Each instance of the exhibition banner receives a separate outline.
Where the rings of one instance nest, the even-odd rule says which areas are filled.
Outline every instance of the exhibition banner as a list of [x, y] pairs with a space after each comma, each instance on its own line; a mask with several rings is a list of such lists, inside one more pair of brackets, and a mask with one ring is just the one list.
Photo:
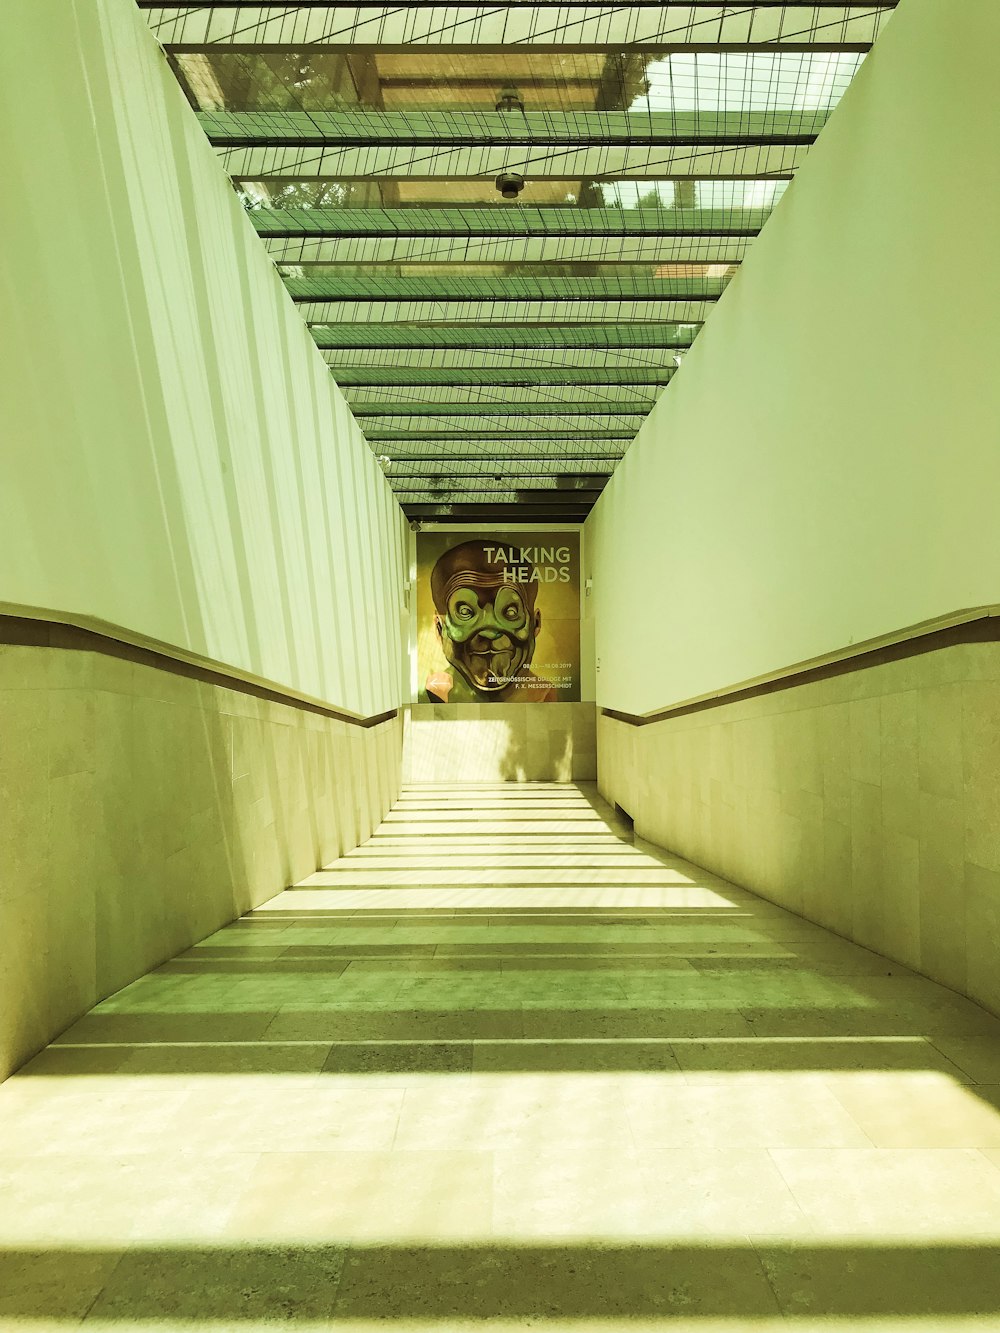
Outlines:
[[522, 531], [494, 535], [437, 531], [417, 535], [417, 657], [420, 697], [433, 702], [552, 702], [580, 700], [580, 542], [578, 533]]

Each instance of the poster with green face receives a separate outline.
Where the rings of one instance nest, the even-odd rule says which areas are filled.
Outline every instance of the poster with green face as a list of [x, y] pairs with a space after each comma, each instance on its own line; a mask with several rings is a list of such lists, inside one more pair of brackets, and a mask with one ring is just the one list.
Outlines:
[[417, 657], [420, 700], [457, 703], [580, 701], [580, 534], [555, 531], [486, 534], [439, 531], [417, 535]]

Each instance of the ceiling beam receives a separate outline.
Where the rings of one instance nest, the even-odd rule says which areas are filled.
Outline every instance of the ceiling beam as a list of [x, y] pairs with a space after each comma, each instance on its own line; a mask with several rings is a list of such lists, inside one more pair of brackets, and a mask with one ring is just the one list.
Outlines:
[[585, 260], [607, 263], [609, 253], [623, 261], [656, 260], [666, 264], [687, 260], [729, 262], [743, 256], [743, 242], [759, 234], [772, 208], [573, 208], [487, 207], [475, 208], [248, 208], [248, 215], [276, 263], [395, 263], [452, 260], [509, 263]]
[[551, 386], [582, 388], [598, 388], [611, 385], [658, 386], [668, 383], [675, 372], [673, 364], [650, 368], [619, 367], [612, 369], [557, 367], [538, 369], [475, 368], [459, 369], [377, 369], [355, 366], [339, 366], [334, 369], [334, 377], [342, 388], [465, 386], [469, 387], [544, 388]]
[[[405, 504], [401, 506], [406, 517], [412, 520], [451, 523], [486, 522], [516, 524], [525, 522], [524, 510], [519, 503], [501, 504], [491, 504], [484, 502], [479, 504], [472, 503], [438, 504]], [[531, 514], [531, 523], [582, 523], [590, 512], [592, 505], [582, 502], [579, 507], [560, 512], [556, 507], [548, 508], [539, 505], [540, 512]]]
[[430, 500], [456, 494], [493, 496], [498, 498], [506, 493], [513, 499], [519, 494], [523, 494], [533, 503], [546, 502], [559, 505], [577, 505], [600, 496], [611, 477], [588, 479], [585, 485], [572, 488], [538, 488], [520, 485], [522, 478], [516, 473], [509, 473], [495, 481], [491, 477], [467, 478], [455, 485], [430, 486], [424, 485], [405, 486], [396, 491], [396, 495], [425, 496]]
[[415, 401], [410, 403], [378, 400], [352, 401], [351, 410], [357, 418], [456, 417], [495, 417], [644, 416], [651, 405], [650, 401], [638, 402], [634, 400], [581, 402], [573, 400], [559, 401], [492, 402], [478, 401]]
[[[456, 304], [447, 303], [447, 316], [451, 323], [478, 326], [493, 320], [502, 323], [518, 322], [527, 324], [542, 320], [563, 325], [575, 323], [598, 324], [622, 321], [673, 323], [702, 323], [712, 308], [712, 302], [672, 299], [610, 297], [599, 300], [517, 300], [500, 298]], [[439, 297], [422, 301], [351, 300], [301, 303], [300, 311], [307, 324], [356, 324], [367, 327], [373, 324], [422, 325], [440, 320], [446, 305]]]
[[421, 326], [379, 325], [368, 327], [350, 324], [315, 323], [310, 331], [319, 348], [333, 351], [366, 348], [426, 350], [445, 349], [461, 350], [562, 349], [687, 349], [701, 326], [701, 320], [667, 323], [622, 324], [611, 322], [571, 325], [533, 324], [486, 324], [475, 326], [429, 324]]
[[454, 275], [402, 276], [346, 272], [313, 277], [287, 277], [284, 284], [295, 302], [422, 301], [441, 303], [520, 301], [718, 301], [728, 281], [724, 277], [668, 278], [605, 275], [581, 277], [463, 277], [460, 271]]
[[[484, 416], [469, 418], [454, 418], [454, 429], [434, 430], [450, 420], [445, 417], [404, 417], [366, 418], [362, 426], [371, 426], [364, 432], [372, 446], [388, 442], [421, 445], [433, 443], [437, 449], [449, 444], [465, 447], [479, 440], [495, 450], [509, 438], [512, 444], [521, 439], [534, 442], [541, 440], [557, 446], [569, 442], [571, 447], [582, 448], [589, 442], [620, 445], [632, 444], [648, 413], [636, 415], [591, 417], [581, 416], [518, 417]], [[599, 421], [607, 423], [603, 429], [595, 425]], [[401, 423], [404, 428], [398, 429], [396, 423]], [[383, 453], [379, 446], [374, 452]]]
[[306, 209], [291, 211], [251, 208], [247, 213], [276, 263], [309, 265], [327, 263], [605, 263], [738, 263], [768, 217], [771, 209], [704, 210], [660, 208], [638, 210], [506, 207], [472, 209]]
[[238, 185], [260, 181], [270, 188], [320, 182], [434, 182], [445, 191], [445, 181], [491, 184], [500, 171], [518, 171], [527, 178], [523, 203], [532, 204], [531, 180], [567, 182], [567, 190], [584, 182], [614, 182], [624, 179], [663, 182], [677, 180], [716, 181], [790, 180], [806, 156], [814, 135], [790, 136], [769, 144], [701, 142], [695, 145], [590, 147], [539, 145], [524, 147], [497, 144], [468, 148], [422, 148], [401, 144], [394, 148], [333, 148], [298, 144], [255, 147], [218, 147], [221, 164]]
[[620, 266], [639, 263], [660, 267], [669, 264], [736, 264], [742, 261], [751, 242], [751, 237], [711, 237], [637, 236], [624, 237], [546, 236], [486, 239], [459, 237], [416, 238], [391, 235], [358, 239], [262, 239], [275, 264], [314, 267], [318, 265], [421, 264], [559, 264], [576, 263]]
[[[511, 449], [514, 444], [525, 443], [534, 446], [541, 444], [549, 445], [566, 442], [578, 445], [584, 441], [602, 441], [602, 447], [613, 441], [627, 447], [635, 437], [635, 430], [612, 427], [597, 429], [588, 426], [567, 430], [537, 428], [525, 431], [513, 431], [504, 427], [502, 436], [498, 436], [498, 427], [494, 424], [480, 431], [463, 428], [454, 430], [416, 429], [382, 430], [371, 428], [364, 432], [369, 443], [433, 443], [465, 446], [483, 443], [494, 452], [491, 456], [521, 456]], [[573, 452], [564, 456], [574, 458], [582, 456]], [[545, 456], [563, 457], [559, 453]]]
[[795, 2], [721, 4], [716, 0], [695, 4], [666, 4], [659, 0], [635, 0], [631, 3], [594, 4], [594, 0], [538, 0], [534, 3], [435, 3], [431, 0], [404, 0], [398, 4], [359, 6], [327, 3], [210, 5], [142, 2], [152, 30], [171, 53], [199, 53], [205, 50], [244, 50], [248, 47], [325, 52], [379, 50], [393, 52], [433, 48], [456, 52], [510, 50], [619, 53], [625, 50], [680, 51], [768, 49], [867, 50], [896, 1], [848, 4], [841, 0]]
[[549, 453], [517, 453], [491, 454], [487, 451], [470, 454], [459, 454], [447, 453], [440, 455], [394, 453], [391, 459], [392, 466], [398, 463], [417, 463], [428, 465], [435, 463], [448, 464], [459, 462], [491, 463], [497, 465], [514, 462], [549, 463], [567, 467], [571, 464], [590, 464], [596, 462], [615, 464], [623, 457], [624, 450], [612, 452], [574, 453], [564, 455]]
[[[465, 390], [461, 388], [419, 389], [404, 392], [429, 395], [423, 401], [407, 400], [397, 397], [383, 398], [384, 390], [346, 390], [352, 411], [357, 403], [366, 409], [360, 416], [362, 428], [370, 421], [379, 421], [407, 427], [415, 420], [418, 424], [449, 429], [454, 433], [464, 433], [464, 423], [473, 419], [476, 428], [491, 428], [499, 416], [506, 420], [521, 419], [520, 425], [545, 435], [553, 423], [558, 427], [568, 427], [583, 419], [598, 425], [627, 417], [629, 426], [644, 419], [654, 406], [661, 387], [612, 386], [594, 391], [593, 396], [581, 397], [583, 391], [566, 387], [559, 395], [553, 390], [499, 388], [483, 399], [466, 397], [465, 392], [487, 394], [486, 390]], [[368, 394], [365, 399], [349, 396]]]
[[227, 148], [310, 147], [397, 151], [401, 148], [489, 148], [516, 147], [623, 148], [716, 145], [810, 145], [828, 120], [829, 111], [779, 111], [618, 112], [598, 111], [504, 113], [488, 111], [387, 112], [360, 110], [356, 111], [203, 111], [196, 114], [212, 145]]
[[425, 350], [381, 348], [323, 349], [321, 354], [335, 378], [339, 378], [341, 368], [356, 371], [358, 375], [392, 373], [404, 378], [411, 371], [421, 374], [431, 371], [439, 372], [446, 383], [450, 372], [472, 371], [485, 376], [490, 372], [544, 374], [546, 383], [558, 383], [563, 371], [584, 373], [596, 371], [603, 377], [603, 372], [636, 372], [640, 374], [671, 374], [682, 361], [687, 345], [682, 342], [674, 352], [664, 349], [615, 350], [599, 349], [519, 349]]
[[352, 411], [361, 408], [361, 415], [397, 418], [415, 416], [451, 417], [480, 415], [493, 418], [499, 406], [501, 416], [617, 415], [625, 411], [628, 415], [643, 416], [651, 410], [664, 385], [536, 385], [523, 386], [458, 386], [440, 385], [406, 388], [395, 386], [367, 387], [340, 386]]
[[[514, 49], [529, 54], [551, 54], [612, 55], [620, 53], [621, 41], [574, 40], [566, 31], [571, 25], [562, 25], [558, 31], [567, 33], [565, 40], [536, 40], [526, 37], [508, 44], [486, 41], [442, 40], [441, 32], [412, 42], [374, 41], [320, 38], [309, 43], [228, 41], [224, 37], [208, 41], [164, 39], [162, 44], [172, 57], [225, 54], [289, 56], [303, 54], [407, 54], [414, 50], [446, 50], [448, 54], [503, 55]], [[726, 42], [709, 40], [680, 42], [657, 30], [629, 44], [630, 51], [647, 51], [658, 59], [672, 55], [772, 55], [776, 53], [799, 55], [867, 55], [874, 40], [803, 40], [797, 35], [784, 39], [780, 36], [760, 41]], [[482, 86], [495, 95], [500, 85], [498, 79], [455, 76], [454, 80], [464, 89]], [[382, 86], [410, 88], [419, 80], [403, 78], [394, 81], [384, 80]], [[864, 30], [869, 32], [878, 19], [869, 16]], [[365, 33], [361, 26], [350, 31]]]
[[[287, 14], [290, 9], [339, 11], [421, 9], [435, 7], [427, 0], [391, 0], [385, 5], [361, 5], [340, 0], [287, 0], [283, 3], [268, 3], [264, 0], [136, 0], [138, 8], [144, 10], [259, 10]], [[720, 4], [719, 0], [679, 0], [684, 9], [718, 11], [735, 9], [781, 9], [794, 10], [827, 9], [840, 11], [863, 10], [892, 10], [898, 5], [899, 0], [856, 0], [852, 3], [848, 0], [739, 0], [739, 6]], [[456, 9], [491, 10], [498, 8], [512, 10], [538, 8], [601, 8], [591, 0], [487, 0], [447, 0], [446, 8]], [[627, 7], [667, 10], [680, 7], [677, 0], [628, 0]]]
[[[456, 490], [396, 492], [395, 499], [405, 509], [411, 506], [427, 504], [481, 504], [488, 505], [507, 504], [523, 506], [530, 511], [542, 506], [548, 511], [563, 513], [575, 513], [593, 506], [602, 494], [602, 490], [579, 492], [574, 496], [565, 498], [561, 493], [546, 491], [535, 492], [509, 488], [494, 490], [460, 489]], [[535, 521], [533, 513], [529, 521]]]
[[[575, 491], [580, 488], [589, 489], [599, 484], [601, 488], [611, 480], [611, 467], [602, 472], [589, 468], [587, 472], [517, 472], [517, 481], [546, 481], [554, 491]], [[509, 479], [504, 479], [503, 472], [485, 471], [443, 472], [398, 472], [394, 469], [384, 474], [391, 481], [434, 481], [438, 479], [462, 481], [491, 481], [495, 484], [509, 484]]]
[[491, 112], [390, 113], [362, 112], [200, 112], [201, 122], [229, 174], [237, 181], [300, 182], [304, 179], [338, 180], [481, 181], [512, 170], [528, 178], [523, 202], [531, 205], [531, 180], [698, 179], [761, 179], [792, 175], [827, 119], [828, 112], [638, 113], [616, 112], [540, 113], [514, 116]]
[[500, 239], [525, 237], [550, 239], [606, 237], [618, 238], [645, 237], [755, 237], [771, 212], [770, 208], [705, 209], [661, 207], [632, 209], [559, 207], [541, 208], [520, 204], [513, 207], [389, 208], [297, 209], [249, 208], [248, 215], [259, 235], [268, 238], [319, 239], [388, 238], [469, 238]]

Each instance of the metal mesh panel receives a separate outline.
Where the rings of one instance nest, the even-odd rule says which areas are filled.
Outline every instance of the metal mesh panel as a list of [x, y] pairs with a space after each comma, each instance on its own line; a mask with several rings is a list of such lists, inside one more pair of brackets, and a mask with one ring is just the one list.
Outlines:
[[[896, 5], [894, 0], [750, 0], [735, 6], [710, 0], [601, 6], [584, 0], [400, 1], [363, 6], [306, 0], [282, 6], [242, 0], [138, 0], [304, 319], [408, 512], [420, 516], [586, 513], [657, 397], [669, 388], [699, 332]], [[494, 178], [514, 171], [526, 179], [513, 199], [499, 194]]]

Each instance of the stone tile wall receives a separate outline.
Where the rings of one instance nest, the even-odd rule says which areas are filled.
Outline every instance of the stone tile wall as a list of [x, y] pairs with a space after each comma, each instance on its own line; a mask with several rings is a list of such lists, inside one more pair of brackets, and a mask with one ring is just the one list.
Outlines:
[[594, 703], [519, 704], [415, 704], [406, 709], [403, 776], [409, 782], [437, 782], [560, 781], [593, 780], [596, 776], [596, 709]]
[[639, 727], [602, 716], [599, 720], [599, 785], [603, 795], [633, 816], [638, 834], [859, 943], [882, 952], [1000, 1013], [1000, 644], [963, 644]]
[[0, 644], [0, 1079], [95, 1003], [367, 838], [399, 794], [402, 725], [399, 718], [368, 729], [102, 654]]

